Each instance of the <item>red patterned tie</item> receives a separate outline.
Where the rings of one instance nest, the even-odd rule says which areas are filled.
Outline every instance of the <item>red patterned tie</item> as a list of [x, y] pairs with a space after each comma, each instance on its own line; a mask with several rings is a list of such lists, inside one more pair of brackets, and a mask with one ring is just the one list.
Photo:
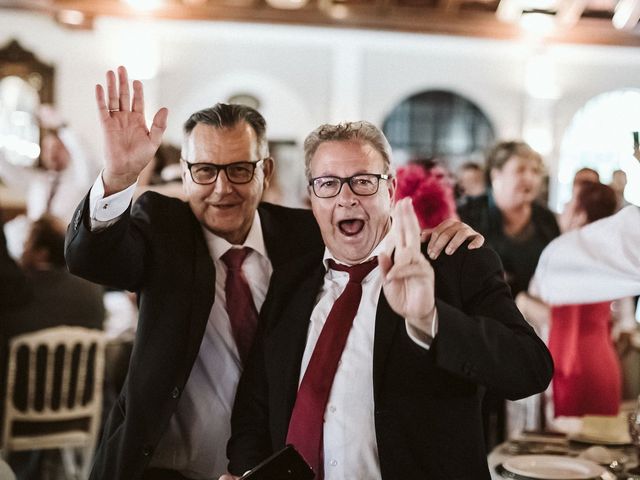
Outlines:
[[221, 258], [227, 267], [227, 274], [225, 286], [226, 306], [229, 317], [233, 335], [237, 346], [242, 364], [244, 365], [253, 342], [257, 326], [258, 313], [248, 284], [241, 268], [244, 261], [251, 250], [245, 247], [240, 249], [234, 248], [228, 250]]
[[324, 414], [335, 374], [350, 330], [361, 300], [362, 292], [361, 281], [377, 266], [377, 258], [367, 262], [349, 267], [337, 264], [329, 259], [329, 265], [331, 269], [349, 272], [349, 280], [343, 292], [337, 299], [329, 313], [316, 344], [298, 391], [289, 426], [286, 442], [295, 446], [316, 473], [316, 480], [323, 479], [323, 430]]

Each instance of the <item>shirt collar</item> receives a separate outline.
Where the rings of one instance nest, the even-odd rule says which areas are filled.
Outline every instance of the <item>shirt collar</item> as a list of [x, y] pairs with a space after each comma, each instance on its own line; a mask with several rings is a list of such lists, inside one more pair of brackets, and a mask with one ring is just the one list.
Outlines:
[[246, 247], [250, 248], [262, 256], [268, 258], [261, 225], [260, 216], [256, 211], [250, 230], [245, 241], [242, 245], [233, 245], [226, 240], [219, 236], [214, 234], [204, 227], [202, 227], [210, 253], [214, 260], [219, 260], [229, 249], [233, 248]]
[[[364, 263], [368, 261], [386, 251], [387, 244], [391, 241], [389, 233], [387, 233], [373, 250], [368, 257], [359, 263]], [[323, 259], [323, 263], [326, 271], [330, 270], [329, 269], [328, 262], [332, 260], [340, 264], [344, 264], [344, 263], [336, 259], [326, 246], [325, 248]]]

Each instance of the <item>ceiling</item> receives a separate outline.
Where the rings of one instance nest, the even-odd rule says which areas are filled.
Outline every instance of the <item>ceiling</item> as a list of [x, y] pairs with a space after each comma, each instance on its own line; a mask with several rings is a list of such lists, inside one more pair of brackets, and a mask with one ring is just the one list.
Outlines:
[[118, 17], [260, 22], [282, 24], [341, 27], [468, 36], [503, 39], [515, 39], [532, 36], [553, 43], [575, 43], [632, 46], [640, 46], [640, 29], [637, 25], [640, 17], [640, 0], [0, 0], [0, 8], [26, 9], [50, 15], [60, 23], [70, 28], [92, 28], [93, 20], [100, 16], [114, 16]]

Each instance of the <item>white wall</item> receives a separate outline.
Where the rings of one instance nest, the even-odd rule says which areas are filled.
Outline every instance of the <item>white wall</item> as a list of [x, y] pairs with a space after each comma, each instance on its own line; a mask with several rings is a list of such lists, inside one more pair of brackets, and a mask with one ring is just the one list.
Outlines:
[[[101, 157], [101, 143], [94, 104], [93, 84], [103, 81], [104, 71], [123, 63], [130, 68], [145, 66], [142, 76], [155, 75], [154, 79], [146, 80], [148, 116], [159, 106], [167, 106], [171, 110], [166, 138], [175, 144], [180, 141], [182, 123], [191, 112], [240, 92], [252, 93], [260, 99], [262, 112], [269, 121], [271, 138], [301, 140], [314, 127], [323, 122], [363, 117], [380, 125], [395, 104], [410, 95], [429, 88], [449, 89], [465, 96], [482, 108], [493, 123], [498, 135], [505, 138], [520, 137], [532, 111], [524, 86], [525, 68], [532, 46], [513, 42], [371, 31], [205, 22], [157, 22], [149, 24], [118, 19], [100, 19], [92, 32], [79, 32], [62, 29], [47, 17], [4, 9], [0, 18], [0, 44], [15, 37], [27, 48], [56, 67], [56, 103], [99, 165]], [[558, 144], [573, 114], [590, 98], [601, 92], [640, 85], [640, 48], [560, 46], [547, 48], [544, 53], [553, 58], [560, 98], [544, 101], [544, 109], [537, 108], [535, 121], [547, 130], [554, 142], [547, 160], [552, 174]]]

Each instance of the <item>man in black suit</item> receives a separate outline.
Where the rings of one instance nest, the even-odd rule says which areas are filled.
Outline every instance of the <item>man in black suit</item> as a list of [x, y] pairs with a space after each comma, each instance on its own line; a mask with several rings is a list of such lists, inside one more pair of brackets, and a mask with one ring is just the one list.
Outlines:
[[[305, 141], [305, 155], [312, 208], [326, 246], [325, 254], [313, 252], [275, 272], [261, 315], [261, 330], [239, 385], [232, 417], [232, 436], [228, 446], [230, 478], [243, 473], [288, 443], [294, 444], [314, 469], [317, 479], [489, 479], [479, 406], [486, 387], [492, 387], [514, 400], [546, 389], [554, 369], [548, 350], [519, 313], [502, 278], [501, 262], [491, 249], [463, 250], [430, 262], [420, 244], [418, 223], [409, 199], [398, 202], [391, 218], [395, 184], [390, 171], [390, 148], [382, 132], [367, 121], [318, 127]], [[362, 293], [346, 324], [346, 307], [358, 287]], [[371, 270], [361, 282], [353, 277], [364, 268]], [[344, 336], [337, 355], [333, 350], [340, 337], [339, 330]]]
[[[265, 121], [258, 112], [246, 106], [221, 104], [195, 113], [185, 123], [181, 165], [186, 202], [149, 192], [130, 207], [138, 175], [153, 157], [166, 127], [167, 109], [158, 110], [148, 131], [143, 113], [143, 92], [141, 82], [134, 82], [132, 99], [125, 68], [118, 68], [118, 83], [114, 72], [107, 73], [107, 100], [102, 86], [95, 91], [106, 142], [106, 166], [85, 200], [81, 203], [68, 230], [66, 257], [71, 272], [97, 282], [137, 292], [140, 316], [126, 383], [107, 421], [90, 478], [109, 480], [213, 478], [226, 470], [225, 444], [230, 434], [230, 413], [245, 354], [252, 340], [250, 328], [264, 300], [271, 275], [291, 258], [322, 250], [319, 232], [310, 212], [259, 203], [275, 168], [269, 156]], [[452, 236], [454, 230], [445, 229], [438, 245]], [[239, 254], [243, 256], [240, 267], [228, 263]], [[468, 228], [457, 226], [463, 236], [469, 233]], [[233, 322], [239, 317], [247, 322]]]

